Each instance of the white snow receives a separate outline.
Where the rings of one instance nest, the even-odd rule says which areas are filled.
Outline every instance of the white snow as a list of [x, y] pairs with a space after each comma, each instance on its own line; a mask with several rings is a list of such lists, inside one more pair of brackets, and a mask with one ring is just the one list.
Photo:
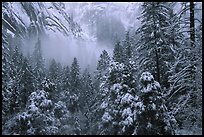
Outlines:
[[132, 111], [130, 107], [126, 108], [125, 108], [122, 113], [122, 117], [126, 117], [133, 116]]
[[128, 116], [123, 122], [122, 120], [123, 125], [127, 126], [132, 125], [133, 121], [132, 117]]
[[140, 81], [145, 81], [152, 82], [150, 81], [154, 80], [153, 75], [149, 72], [144, 72], [141, 74]]
[[152, 32], [150, 36], [152, 39], [154, 36], [154, 32]]
[[[124, 84], [122, 86], [126, 88], [128, 88], [128, 85]], [[126, 75], [125, 74], [125, 76], [126, 76]]]
[[141, 83], [143, 84], [142, 87], [143, 87], [141, 91], [142, 92], [146, 93], [155, 91], [156, 90], [160, 90], [161, 88], [160, 84], [156, 81], [154, 79], [153, 75], [151, 73], [147, 72], [143, 72], [140, 78]]
[[107, 112], [105, 112], [102, 117], [102, 121], [104, 122], [108, 122], [112, 120], [113, 119], [111, 115]]
[[44, 99], [42, 103], [41, 102], [40, 106], [45, 107], [50, 106], [48, 105], [52, 105], [52, 101], [50, 100]]
[[152, 83], [152, 87], [154, 90], [159, 89], [161, 89], [161, 87], [159, 83], [160, 82], [154, 81], [154, 83]]
[[11, 11], [12, 9], [12, 14], [13, 14], [15, 18], [18, 23], [24, 26], [25, 25], [27, 27], [29, 27], [30, 23], [30, 19], [26, 13], [26, 12], [23, 8], [21, 4], [17, 2], [13, 2], [11, 6], [12, 6]]
[[124, 64], [123, 63], [115, 62], [114, 61], [110, 63], [110, 66], [109, 71], [111, 72], [113, 70], [119, 70], [119, 71], [124, 69]]
[[151, 128], [152, 126], [153, 125], [149, 122], [148, 121], [147, 128]]
[[103, 109], [107, 107], [108, 105], [108, 103], [107, 102], [103, 102], [100, 107]]
[[134, 105], [137, 107], [142, 108], [144, 106], [142, 102], [138, 102]]
[[9, 35], [10, 33], [13, 38], [15, 35], [15, 34], [8, 29], [7, 28], [7, 32]]
[[32, 100], [30, 107], [29, 105], [29, 111], [34, 112], [38, 111], [38, 106], [37, 108], [35, 104]]
[[111, 85], [110, 91], [111, 90], [118, 92], [121, 91], [119, 90], [123, 88], [122, 87], [118, 82], [116, 85], [115, 83], [112, 87]]
[[8, 21], [3, 18], [2, 19], [15, 33], [16, 30]]
[[149, 84], [140, 91], [146, 93], [147, 93], [152, 91], [153, 87], [152, 84]]
[[151, 106], [153, 110], [156, 110], [156, 106], [153, 102], [151, 105]]
[[122, 97], [121, 102], [122, 104], [129, 103], [131, 103], [134, 99], [134, 97], [129, 93], [127, 93]]
[[26, 112], [24, 112], [20, 115], [19, 116], [19, 121], [21, 119], [25, 120], [28, 116]]

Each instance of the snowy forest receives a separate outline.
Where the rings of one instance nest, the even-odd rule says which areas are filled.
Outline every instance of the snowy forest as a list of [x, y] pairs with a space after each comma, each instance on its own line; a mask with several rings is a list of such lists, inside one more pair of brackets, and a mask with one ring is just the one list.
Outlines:
[[202, 2], [197, 2], [75, 2], [2, 2], [2, 135], [202, 135]]

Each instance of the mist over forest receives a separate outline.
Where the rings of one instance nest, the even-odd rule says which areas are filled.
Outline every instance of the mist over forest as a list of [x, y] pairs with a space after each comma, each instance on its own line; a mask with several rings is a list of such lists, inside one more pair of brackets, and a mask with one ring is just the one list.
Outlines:
[[[54, 15], [52, 16], [61, 22], [57, 28], [54, 24], [51, 29], [47, 24], [44, 29], [46, 30], [35, 30], [34, 26], [30, 25], [34, 28], [35, 33], [40, 33], [40, 35], [36, 35], [32, 34], [28, 38], [24, 38], [25, 41], [22, 42], [22, 48], [24, 55], [32, 54], [35, 44], [40, 36], [42, 50], [42, 54], [48, 65], [50, 61], [53, 58], [61, 63], [65, 65], [70, 65], [74, 57], [77, 57], [82, 68], [85, 69], [88, 65], [92, 71], [96, 68], [97, 60], [104, 49], [111, 55], [114, 47], [114, 43], [115, 43], [117, 39], [125, 39], [125, 32], [130, 31], [132, 34], [138, 28], [139, 24], [139, 20], [135, 20], [139, 13], [139, 7], [140, 3], [78, 3], [70, 3], [66, 3], [62, 6], [63, 10], [67, 15], [69, 19], [73, 21], [73, 22], [69, 24], [70, 28], [65, 26], [67, 25], [65, 17], [59, 13], [54, 10], [60, 10], [55, 7], [61, 5], [57, 3], [53, 3], [53, 8], [51, 3], [41, 4], [35, 3], [36, 7], [34, 8], [37, 12], [41, 12], [41, 8], [47, 8], [46, 11], [42, 11], [42, 13], [46, 12]], [[24, 12], [23, 6], [18, 3], [13, 3], [10, 8], [16, 12], [17, 20], [20, 18], [23, 23], [22, 25], [27, 23], [29, 19], [25, 19], [28, 15]], [[63, 30], [73, 31], [69, 33]], [[23, 26], [27, 29], [28, 25]], [[124, 11], [128, 9], [128, 12], [124, 12]], [[61, 26], [66, 27], [61, 29]], [[30, 23], [32, 24], [32, 20]], [[41, 27], [45, 27], [39, 25]], [[134, 28], [133, 30], [130, 28]]]
[[202, 135], [202, 2], [197, 2], [2, 2], [2, 135]]

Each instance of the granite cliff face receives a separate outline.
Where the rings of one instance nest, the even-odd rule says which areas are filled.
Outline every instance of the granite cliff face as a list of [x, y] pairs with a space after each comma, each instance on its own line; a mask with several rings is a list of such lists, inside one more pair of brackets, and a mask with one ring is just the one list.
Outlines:
[[65, 12], [65, 4], [61, 3], [48, 2], [44, 3], [40, 2], [5, 2], [3, 3], [2, 4], [2, 18], [3, 26], [4, 26], [12, 33], [16, 35], [19, 35], [24, 37], [35, 36], [43, 34], [47, 35], [53, 33], [61, 33], [66, 36], [71, 37], [81, 37], [81, 31], [82, 31], [80, 27], [77, 23], [72, 20], [74, 19], [70, 17], [68, 13]]

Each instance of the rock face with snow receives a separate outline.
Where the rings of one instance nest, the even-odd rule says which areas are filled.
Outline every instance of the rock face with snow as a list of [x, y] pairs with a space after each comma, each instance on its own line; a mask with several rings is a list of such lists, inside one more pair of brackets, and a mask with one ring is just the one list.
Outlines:
[[13, 33], [17, 35], [19, 35], [25, 37], [33, 36], [42, 34], [61, 33], [66, 36], [71, 37], [82, 37], [81, 32], [82, 31], [79, 25], [75, 22], [73, 20], [65, 10], [65, 4], [63, 3], [49, 2], [44, 3], [38, 2], [3, 2], [2, 5], [2, 21], [4, 26]]
[[105, 32], [112, 37], [120, 37], [121, 33], [130, 28], [137, 26], [138, 22], [136, 18], [138, 12], [139, 4], [137, 3], [100, 3], [74, 3], [52, 2], [44, 2], [46, 3], [38, 2], [2, 2], [2, 19], [3, 25], [7, 27], [9, 31], [17, 35], [21, 36], [26, 37], [43, 34], [52, 35], [56, 34], [74, 38], [91, 39], [98, 37], [102, 38], [102, 40], [105, 40], [105, 35], [101, 34]]
[[127, 3], [101, 2], [89, 2], [85, 3], [77, 3], [67, 4], [67, 11], [73, 15], [74, 21], [79, 22], [84, 32], [90, 37], [94, 40], [96, 40], [100, 42], [114, 42], [117, 37], [118, 39], [123, 38], [125, 31], [129, 30], [132, 28], [138, 27], [139, 22], [140, 21], [135, 18], [139, 15], [139, 7], [140, 3], [131, 2]]

